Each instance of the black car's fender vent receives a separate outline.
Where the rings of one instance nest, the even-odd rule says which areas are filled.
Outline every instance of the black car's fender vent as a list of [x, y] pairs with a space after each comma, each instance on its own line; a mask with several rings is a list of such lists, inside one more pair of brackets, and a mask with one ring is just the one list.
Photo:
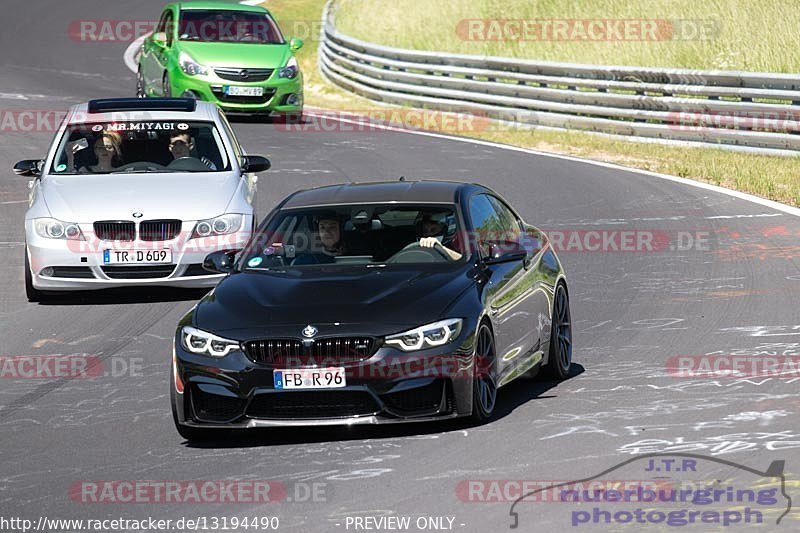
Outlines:
[[392, 413], [402, 416], [429, 416], [434, 414], [449, 413], [452, 409], [451, 395], [444, 379], [436, 379], [429, 384], [400, 391], [381, 395], [381, 399]]
[[297, 339], [270, 339], [249, 341], [244, 343], [245, 352], [253, 361], [283, 368], [292, 368], [308, 366], [328, 366], [336, 364], [359, 362], [369, 358], [373, 355], [377, 347], [376, 339], [368, 337], [336, 337], [317, 339], [307, 345]]
[[379, 412], [380, 407], [371, 395], [364, 391], [344, 390], [338, 391], [319, 390], [315, 391], [286, 391], [278, 393], [264, 393], [256, 395], [251, 402], [245, 415], [252, 418], [273, 419], [296, 419], [309, 418], [318, 419], [370, 415]]
[[245, 408], [246, 400], [237, 398], [229, 397], [203, 392], [196, 386], [192, 386], [190, 390], [190, 397], [195, 417], [199, 420], [214, 422], [223, 422], [232, 420], [241, 416]]

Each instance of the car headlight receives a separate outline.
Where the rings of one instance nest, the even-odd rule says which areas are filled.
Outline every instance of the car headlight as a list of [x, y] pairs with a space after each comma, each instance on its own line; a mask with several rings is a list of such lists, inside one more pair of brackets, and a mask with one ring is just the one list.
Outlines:
[[279, 77], [282, 78], [293, 79], [298, 75], [299, 70], [296, 58], [294, 56], [289, 59], [286, 65], [279, 70]]
[[463, 321], [462, 319], [448, 319], [426, 325], [404, 332], [392, 335], [386, 337], [385, 342], [387, 344], [394, 345], [405, 351], [412, 351], [430, 347], [442, 346], [454, 340], [461, 332]]
[[198, 221], [193, 231], [191, 238], [196, 238], [223, 235], [234, 233], [238, 231], [242, 226], [244, 216], [241, 214], [226, 214], [212, 219], [202, 220]]
[[236, 341], [225, 339], [204, 331], [188, 326], [183, 326], [181, 333], [181, 341], [183, 348], [193, 353], [207, 355], [214, 357], [224, 357], [229, 353], [240, 348], [240, 344]]
[[85, 240], [83, 235], [79, 227], [76, 223], [64, 222], [50, 218], [40, 218], [34, 220], [34, 227], [37, 234], [41, 237], [55, 239], [78, 240]]
[[189, 55], [185, 52], [181, 52], [179, 56], [179, 64], [183, 72], [190, 76], [203, 75], [208, 74], [208, 68], [199, 64]]

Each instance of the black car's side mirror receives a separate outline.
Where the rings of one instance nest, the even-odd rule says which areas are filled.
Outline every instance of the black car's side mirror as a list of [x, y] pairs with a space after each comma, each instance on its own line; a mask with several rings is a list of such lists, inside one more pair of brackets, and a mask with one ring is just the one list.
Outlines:
[[262, 172], [271, 169], [271, 162], [266, 157], [255, 155], [247, 155], [243, 156], [241, 168], [243, 172], [254, 173]]
[[202, 265], [205, 270], [215, 273], [222, 273], [226, 274], [232, 272], [234, 268], [235, 252], [229, 251], [217, 251], [206, 256]]
[[516, 261], [520, 261], [526, 258], [528, 253], [525, 247], [517, 241], [488, 241], [483, 244], [488, 253], [484, 261], [487, 264], [495, 264]]
[[40, 176], [43, 164], [43, 160], [23, 160], [16, 163], [13, 168], [14, 174], [22, 176], [31, 176], [36, 177]]

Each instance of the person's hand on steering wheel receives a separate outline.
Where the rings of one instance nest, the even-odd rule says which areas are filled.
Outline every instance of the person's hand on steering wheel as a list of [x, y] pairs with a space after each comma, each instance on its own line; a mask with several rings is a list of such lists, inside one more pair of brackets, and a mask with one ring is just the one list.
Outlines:
[[448, 258], [454, 261], [461, 259], [462, 255], [459, 253], [450, 249], [442, 244], [436, 237], [421, 237], [418, 243], [420, 247], [425, 248], [435, 248], [439, 251], [445, 253]]

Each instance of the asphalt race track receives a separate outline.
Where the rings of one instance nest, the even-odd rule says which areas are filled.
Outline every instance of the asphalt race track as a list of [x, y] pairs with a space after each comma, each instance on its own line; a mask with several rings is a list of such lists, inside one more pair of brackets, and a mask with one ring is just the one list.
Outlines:
[[[577, 480], [601, 473], [640, 453], [691, 452], [765, 470], [773, 460], [785, 460], [787, 493], [797, 501], [800, 466], [800, 379], [672, 377], [667, 370], [669, 358], [684, 355], [800, 355], [800, 218], [728, 195], [637, 173], [473, 144], [392, 131], [283, 131], [268, 123], [238, 122], [233, 126], [249, 153], [270, 156], [274, 168], [260, 177], [258, 212], [263, 216], [280, 198], [297, 189], [338, 182], [422, 177], [480, 181], [511, 200], [526, 220], [546, 230], [568, 236], [631, 230], [668, 237], [670, 244], [653, 251], [566, 250], [559, 253], [569, 276], [574, 332], [574, 376], [559, 385], [541, 380], [516, 382], [501, 391], [495, 420], [481, 428], [464, 424], [271, 431], [196, 447], [188, 445], [173, 428], [168, 398], [171, 341], [177, 321], [201, 294], [173, 291], [114, 291], [32, 305], [25, 300], [23, 280], [23, 225], [28, 179], [12, 175], [11, 167], [17, 160], [44, 156], [53, 132], [0, 130], [0, 222], [0, 356], [64, 354], [89, 354], [103, 361], [106, 375], [92, 379], [0, 379], [0, 517], [88, 518], [279, 517], [281, 530], [310, 531], [354, 530], [352, 517], [453, 517], [452, 529], [463, 531], [507, 530], [511, 502], [469, 502], [462, 489], [469, 480]], [[158, 15], [162, 1], [4, 2], [7, 19], [0, 37], [0, 111], [57, 111], [94, 97], [132, 96], [135, 79], [122, 60], [126, 42], [76, 42], [68, 35], [69, 22], [81, 19], [151, 19]], [[274, 503], [90, 503], [74, 490], [84, 482], [103, 480], [271, 480], [286, 484], [289, 499]], [[574, 505], [525, 503], [518, 507], [521, 531], [569, 528]], [[797, 529], [796, 513], [783, 519], [780, 528]], [[725, 477], [735, 469], [719, 462], [714, 472]], [[640, 479], [630, 472], [605, 475], [611, 479]]]

